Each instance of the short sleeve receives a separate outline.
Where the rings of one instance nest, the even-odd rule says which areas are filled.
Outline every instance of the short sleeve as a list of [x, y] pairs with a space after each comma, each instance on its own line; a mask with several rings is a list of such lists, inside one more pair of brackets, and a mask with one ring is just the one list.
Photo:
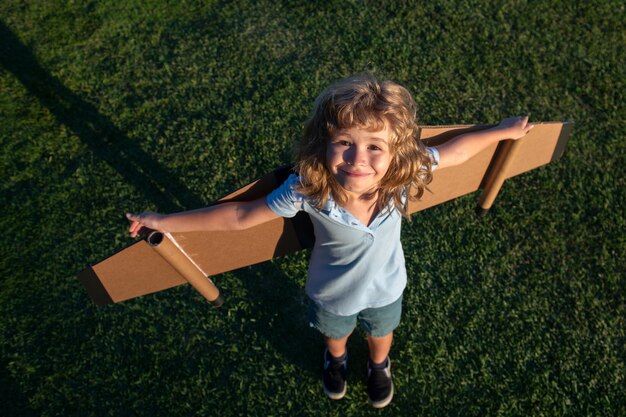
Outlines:
[[434, 147], [426, 147], [426, 149], [430, 154], [431, 159], [432, 163], [432, 167], [431, 171], [433, 171], [438, 167], [440, 159], [440, 157], [438, 149]]
[[273, 212], [282, 217], [294, 217], [299, 211], [303, 210], [304, 196], [296, 191], [296, 187], [300, 179], [295, 174], [291, 174], [284, 183], [270, 193], [266, 198], [266, 202], [268, 206]]

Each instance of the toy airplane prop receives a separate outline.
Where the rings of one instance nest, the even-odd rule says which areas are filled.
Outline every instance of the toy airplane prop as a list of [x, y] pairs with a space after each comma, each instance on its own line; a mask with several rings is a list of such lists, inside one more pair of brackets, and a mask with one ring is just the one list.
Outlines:
[[[152, 232], [145, 240], [139, 241], [79, 273], [78, 277], [95, 303], [99, 305], [114, 303], [160, 291], [188, 282], [216, 307], [223, 303], [223, 296], [208, 277], [265, 261], [312, 246], [314, 238], [311, 224], [307, 214], [301, 212], [292, 219], [280, 218], [244, 231], [214, 232], [169, 233]], [[414, 213], [481, 189], [478, 212], [483, 215], [489, 210], [505, 180], [556, 160], [562, 155], [573, 126], [573, 122], [534, 123], [535, 127], [524, 137], [516, 141], [504, 140], [480, 152], [464, 164], [434, 171], [433, 178], [421, 200], [409, 203], [409, 212]], [[278, 169], [216, 202], [252, 200], [266, 195], [281, 184], [291, 173], [291, 166]], [[461, 134], [490, 127], [485, 125], [460, 125], [456, 126], [424, 126], [420, 128], [420, 139], [430, 146], [439, 145]]]

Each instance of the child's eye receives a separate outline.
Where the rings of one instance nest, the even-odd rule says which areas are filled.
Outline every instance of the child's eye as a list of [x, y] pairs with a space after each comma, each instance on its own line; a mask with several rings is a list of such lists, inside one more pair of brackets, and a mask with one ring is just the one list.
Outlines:
[[350, 142], [343, 140], [339, 140], [337, 143], [343, 146], [350, 146], [351, 144]]
[[369, 148], [370, 150], [374, 150], [376, 151], [381, 150], [381, 148], [375, 145], [370, 145]]

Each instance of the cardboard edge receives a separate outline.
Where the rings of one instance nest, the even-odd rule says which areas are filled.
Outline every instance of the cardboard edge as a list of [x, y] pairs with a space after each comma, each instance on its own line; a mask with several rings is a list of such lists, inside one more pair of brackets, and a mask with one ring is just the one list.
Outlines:
[[[438, 146], [448, 141], [457, 136], [467, 133], [487, 129], [495, 125], [483, 124], [469, 124], [467, 125], [457, 125], [435, 126], [418, 126], [418, 140], [423, 141], [428, 146]], [[431, 133], [442, 130], [441, 132], [434, 134]]]
[[[207, 205], [209, 206], [229, 202], [244, 201], [248, 201], [263, 197], [268, 194], [275, 188], [281, 185], [293, 171], [294, 164], [285, 164], [277, 168], [273, 171], [263, 176], [227, 195]], [[271, 187], [267, 186], [272, 183]]]
[[[454, 125], [418, 125], [418, 138], [425, 141], [428, 146], [436, 146], [449, 140], [456, 136], [466, 133], [483, 130], [497, 126], [497, 124], [458, 124]], [[539, 125], [552, 125], [556, 124], [561, 125], [569, 125], [569, 133], [574, 122], [570, 120], [564, 122], [558, 121], [531, 122], [532, 124]], [[443, 130], [442, 132], [434, 135], [425, 135], [423, 133], [437, 131], [439, 130]]]
[[99, 306], [109, 305], [113, 303], [113, 299], [107, 291], [91, 266], [89, 266], [77, 274], [78, 279], [86, 289], [87, 293], [95, 304]]
[[553, 153], [551, 158], [551, 162], [561, 158], [564, 153], [565, 149], [570, 137], [571, 133], [573, 129], [574, 121], [569, 120], [564, 122], [563, 122], [559, 137]]

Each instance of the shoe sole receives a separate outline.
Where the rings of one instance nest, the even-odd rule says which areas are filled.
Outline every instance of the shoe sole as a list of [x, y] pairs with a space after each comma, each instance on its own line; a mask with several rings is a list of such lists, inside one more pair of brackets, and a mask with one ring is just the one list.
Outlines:
[[[343, 392], [334, 392], [327, 389], [323, 381], [322, 382], [324, 392], [330, 399], [334, 400], [338, 400], [342, 399], [346, 395], [347, 389], [347, 382], [344, 383], [344, 387], [342, 391]], [[328, 352], [328, 349], [326, 349], [324, 353], [324, 357], [325, 359]]]
[[[368, 394], [368, 401], [371, 406], [378, 409], [386, 407], [392, 400], [393, 398], [394, 393], [394, 389], [393, 380], [391, 383], [391, 389], [389, 394], [385, 399], [377, 401], [372, 401]], [[389, 361], [387, 366], [387, 370], [390, 377], [391, 373], [390, 369], [391, 367], [391, 363], [390, 359], [386, 359]], [[369, 374], [368, 372], [368, 376], [369, 378]]]
[[338, 400], [342, 399], [346, 395], [347, 389], [347, 383], [346, 383], [342, 392], [335, 392], [329, 391], [324, 385], [323, 388], [324, 388], [324, 392], [330, 399], [334, 400]]
[[394, 388], [392, 384], [390, 395], [389, 393], [388, 397], [382, 400], [378, 401], [373, 401], [368, 397], [368, 401], [371, 406], [375, 408], [383, 408], [385, 407], [392, 401], [394, 393]]

